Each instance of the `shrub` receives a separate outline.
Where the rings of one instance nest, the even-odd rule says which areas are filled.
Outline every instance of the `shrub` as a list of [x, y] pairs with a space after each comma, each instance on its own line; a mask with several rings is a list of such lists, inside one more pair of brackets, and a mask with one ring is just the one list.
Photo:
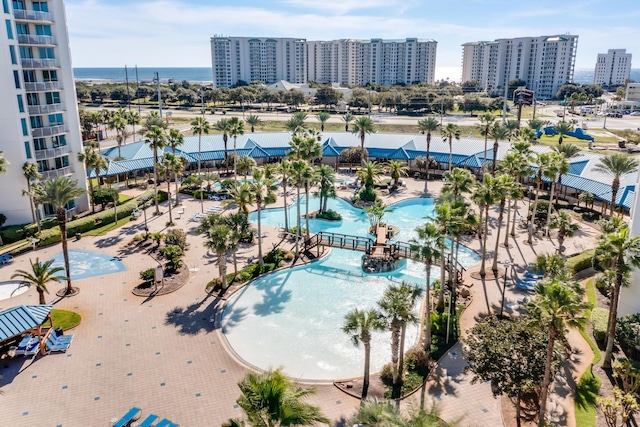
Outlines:
[[597, 341], [601, 341], [605, 340], [607, 327], [609, 311], [605, 309], [601, 308], [594, 308], [591, 315], [591, 319], [593, 330], [593, 335]]
[[4, 244], [9, 244], [21, 240], [26, 237], [24, 230], [25, 225], [14, 225], [12, 226], [3, 227], [0, 231], [0, 235], [2, 238]]
[[94, 204], [100, 204], [104, 210], [106, 204], [112, 203], [116, 200], [118, 200], [118, 193], [116, 189], [105, 187], [101, 187], [94, 190], [91, 196], [92, 200]]
[[[96, 219], [100, 220], [100, 227], [115, 222], [115, 215], [113, 209], [109, 209], [109, 210], [68, 222], [67, 225], [67, 236], [70, 237], [78, 233], [84, 233], [93, 230], [96, 226]], [[121, 219], [131, 215], [134, 209], [138, 208], [138, 200], [132, 200], [118, 207], [118, 218]]]
[[385, 386], [390, 387], [393, 385], [393, 371], [392, 364], [390, 363], [386, 363], [388, 364], [385, 364], [380, 372], [380, 379]]
[[573, 273], [571, 274], [576, 274], [583, 270], [587, 269], [594, 266], [594, 250], [589, 250], [568, 258], [567, 259], [567, 268]]
[[339, 213], [332, 210], [329, 210], [325, 212], [318, 212], [315, 217], [319, 219], [322, 219], [334, 221], [342, 220], [342, 217]]
[[[49, 217], [43, 219], [40, 221], [41, 225], [41, 230], [46, 230], [54, 227], [58, 225], [57, 218], [55, 217]], [[25, 226], [24, 231], [25, 238], [36, 236], [38, 228], [37, 227], [37, 223], [33, 223]]]
[[55, 227], [47, 230], [43, 230], [40, 235], [40, 239], [39, 246], [46, 246], [60, 242], [62, 238], [61, 233], [59, 227]]
[[422, 377], [428, 375], [429, 371], [428, 357], [427, 354], [421, 346], [416, 346], [407, 351], [405, 357], [405, 363], [407, 370], [414, 372], [418, 374]]
[[583, 220], [591, 222], [596, 222], [600, 220], [602, 216], [599, 212], [593, 211], [582, 212], [581, 216]]
[[161, 254], [167, 261], [167, 268], [171, 271], [176, 271], [182, 266], [182, 262], [180, 258], [183, 254], [183, 250], [179, 246], [175, 245], [168, 245], [162, 249]]
[[268, 263], [272, 264], [279, 265], [284, 257], [284, 253], [283, 249], [279, 248], [274, 248], [266, 254], [263, 259], [264, 263]]
[[15, 257], [23, 254], [33, 250], [33, 245], [29, 244], [23, 244], [25, 245], [21, 245], [14, 249], [9, 252], [9, 254], [13, 257]]
[[155, 268], [152, 267], [144, 270], [140, 271], [139, 275], [141, 280], [148, 282], [154, 280], [155, 272]]
[[627, 354], [633, 353], [640, 344], [640, 313], [622, 317], [617, 320], [616, 327], [616, 339]]
[[164, 237], [165, 243], [167, 245], [175, 245], [179, 247], [184, 251], [186, 248], [186, 234], [183, 230], [179, 229], [169, 229], [166, 233]]
[[292, 251], [286, 251], [284, 255], [284, 260], [288, 261], [292, 261], [294, 259], [295, 255]]
[[372, 202], [376, 200], [377, 199], [377, 195], [374, 189], [365, 187], [358, 193], [358, 197], [361, 201], [368, 202]]

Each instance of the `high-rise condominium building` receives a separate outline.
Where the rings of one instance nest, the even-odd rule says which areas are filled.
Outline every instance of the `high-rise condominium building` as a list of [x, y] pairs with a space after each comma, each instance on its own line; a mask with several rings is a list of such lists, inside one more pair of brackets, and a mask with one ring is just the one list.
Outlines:
[[555, 35], [554, 36], [524, 37], [509, 39], [499, 39], [492, 41], [471, 42], [463, 44], [462, 71], [462, 81], [476, 81], [482, 89], [495, 92], [500, 92], [510, 80], [519, 79], [526, 81], [528, 88], [535, 91], [537, 98], [545, 99], [554, 98], [561, 85], [573, 81], [578, 35]]
[[211, 40], [213, 76], [215, 86], [232, 86], [239, 80], [252, 81], [259, 80], [269, 84], [281, 80], [286, 80], [295, 83], [303, 83], [309, 80], [321, 83], [337, 83], [351, 85], [364, 85], [371, 83], [390, 85], [401, 83], [426, 82], [430, 83], [434, 82], [437, 41], [412, 38], [401, 40], [385, 40], [381, 39], [361, 40], [348, 39], [328, 41], [307, 41], [303, 39], [269, 39], [242, 37], [225, 37], [213, 36]]
[[[2, 0], [2, 18], [4, 24], [0, 34], [0, 149], [10, 164], [6, 175], [0, 177], [2, 188], [0, 200], [0, 212], [7, 216], [7, 224], [31, 223], [32, 217], [29, 199], [21, 194], [27, 185], [23, 172], [23, 165], [28, 162], [37, 164], [44, 180], [55, 177], [68, 176], [78, 180], [79, 186], [86, 189], [85, 169], [83, 163], [77, 160], [77, 153], [82, 150], [82, 144], [67, 31], [64, 5], [62, 1]], [[87, 209], [87, 196], [82, 196], [68, 205], [69, 211]], [[46, 205], [37, 207], [41, 215], [51, 215], [55, 213], [52, 207]]]
[[623, 85], [630, 77], [632, 54], [626, 53], [626, 49], [609, 49], [606, 54], [598, 54], [595, 68], [594, 79], [594, 84], [603, 85]]

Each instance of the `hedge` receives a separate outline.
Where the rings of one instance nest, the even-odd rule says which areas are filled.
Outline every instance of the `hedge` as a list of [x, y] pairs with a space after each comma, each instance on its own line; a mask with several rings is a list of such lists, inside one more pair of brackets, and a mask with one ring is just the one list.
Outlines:
[[[95, 229], [95, 220], [97, 219], [101, 220], [100, 227], [115, 222], [114, 208], [112, 208], [105, 211], [100, 212], [94, 215], [87, 216], [67, 223], [67, 236], [69, 237], [74, 235], [77, 233], [83, 233]], [[139, 203], [138, 200], [132, 200], [122, 205], [117, 208], [118, 218], [121, 219], [125, 217], [130, 216], [133, 210], [137, 208]]]
[[595, 250], [592, 249], [581, 253], [571, 257], [567, 258], [567, 266], [572, 273], [576, 274], [583, 270], [593, 267], [593, 259]]
[[41, 231], [39, 246], [46, 246], [57, 243], [61, 241], [61, 235], [59, 227], [49, 229]]
[[593, 330], [593, 335], [596, 340], [601, 342], [605, 339], [606, 335], [608, 320], [609, 310], [602, 308], [594, 308], [591, 315], [591, 319]]

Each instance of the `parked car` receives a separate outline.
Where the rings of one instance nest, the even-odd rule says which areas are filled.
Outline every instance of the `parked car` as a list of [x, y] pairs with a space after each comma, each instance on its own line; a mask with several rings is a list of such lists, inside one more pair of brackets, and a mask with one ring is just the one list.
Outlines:
[[635, 111], [631, 113], [630, 112], [630, 116], [640, 116], [640, 111]]

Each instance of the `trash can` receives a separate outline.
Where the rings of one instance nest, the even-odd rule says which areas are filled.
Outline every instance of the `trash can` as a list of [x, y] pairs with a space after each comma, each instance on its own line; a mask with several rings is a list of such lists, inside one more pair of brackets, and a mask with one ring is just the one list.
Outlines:
[[626, 148], [626, 142], [625, 140], [621, 140], [617, 142], [619, 143], [618, 144], [619, 148]]
[[58, 327], [54, 329], [55, 334], [59, 337], [60, 336], [64, 335], [64, 332], [62, 328], [60, 327]]
[[75, 234], [76, 240], [80, 240], [81, 238], [81, 233], [77, 233]]

